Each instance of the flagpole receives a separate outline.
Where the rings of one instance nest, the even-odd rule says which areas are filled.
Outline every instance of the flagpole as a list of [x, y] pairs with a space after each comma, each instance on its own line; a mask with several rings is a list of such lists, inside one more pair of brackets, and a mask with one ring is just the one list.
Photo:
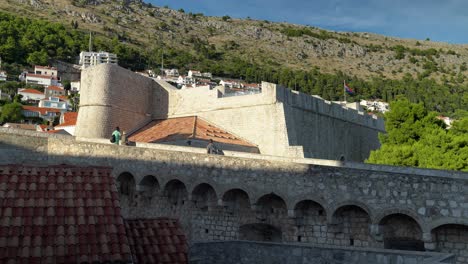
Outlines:
[[346, 101], [347, 103], [346, 98], [346, 84], [344, 79], [343, 91], [344, 95], [345, 107], [346, 105]]

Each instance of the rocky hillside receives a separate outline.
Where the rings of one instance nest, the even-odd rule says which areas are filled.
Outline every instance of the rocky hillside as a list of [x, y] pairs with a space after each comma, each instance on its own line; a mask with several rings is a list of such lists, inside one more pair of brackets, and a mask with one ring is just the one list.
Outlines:
[[[74, 26], [83, 31], [92, 31], [110, 37], [117, 37], [136, 47], [148, 50], [162, 45], [176, 49], [193, 53], [200, 49], [200, 43], [205, 47], [222, 52], [225, 60], [235, 56], [258, 65], [283, 66], [292, 69], [309, 70], [315, 68], [325, 73], [333, 73], [341, 71], [350, 76], [356, 76], [366, 79], [376, 76], [399, 80], [407, 73], [419, 78], [430, 77], [442, 82], [467, 83], [468, 45], [454, 45], [436, 42], [394, 38], [365, 33], [332, 32], [313, 27], [248, 19], [242, 20], [225, 17], [208, 17], [201, 14], [195, 14], [153, 6], [137, 0], [1, 0], [0, 7], [3, 11], [31, 18], [41, 18], [49, 21], [60, 22], [70, 27]], [[160, 62], [154, 61], [155, 66]]]

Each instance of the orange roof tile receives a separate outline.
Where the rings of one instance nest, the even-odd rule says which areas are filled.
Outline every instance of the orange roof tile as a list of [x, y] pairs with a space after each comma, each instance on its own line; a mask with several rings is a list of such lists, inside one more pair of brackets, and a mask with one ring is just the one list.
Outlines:
[[[0, 212], [2, 212], [2, 225], [0, 229], [0, 263], [82, 263], [84, 259], [88, 262], [120, 261], [130, 262], [132, 257], [120, 209], [118, 193], [111, 172], [111, 168], [103, 167], [78, 167], [63, 165], [44, 167], [16, 165], [1, 165], [0, 170], [0, 183], [0, 193], [8, 193], [0, 204]], [[103, 216], [96, 216], [97, 211], [102, 212]]]
[[50, 108], [40, 107], [24, 105], [22, 107], [24, 111], [38, 112], [42, 115], [44, 115], [48, 113], [49, 112], [55, 113], [59, 113], [61, 112], [60, 109]]
[[47, 89], [49, 90], [60, 91], [64, 91], [64, 88], [57, 86], [48, 86]]
[[147, 219], [125, 220], [125, 225], [130, 246], [135, 263], [168, 263], [179, 264], [188, 263], [187, 252], [188, 254], [188, 246], [187, 241], [181, 226], [177, 220], [165, 218], [160, 218], [156, 219]]
[[155, 120], [151, 122], [131, 135], [129, 138], [130, 141], [151, 143], [164, 142], [188, 139], [194, 139], [207, 140], [212, 139], [217, 142], [228, 144], [255, 147], [256, 146], [227, 132], [224, 130], [219, 128], [196, 116], [192, 116], [188, 117], [184, 117], [161, 120]]
[[63, 113], [64, 117], [63, 115], [64, 122], [63, 123], [56, 126], [57, 127], [71, 126], [75, 126], [77, 121], [78, 113], [76, 112], [67, 112]]
[[19, 92], [24, 93], [41, 94], [42, 96], [43, 94], [44, 93], [35, 89], [20, 89], [22, 90], [19, 90]]

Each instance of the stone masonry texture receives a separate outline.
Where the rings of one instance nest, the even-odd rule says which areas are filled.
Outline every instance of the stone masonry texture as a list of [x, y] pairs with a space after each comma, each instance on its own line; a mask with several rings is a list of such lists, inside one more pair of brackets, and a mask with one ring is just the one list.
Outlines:
[[178, 150], [121, 146], [76, 140], [72, 137], [1, 128], [0, 133], [0, 164], [48, 164], [93, 165], [113, 167], [112, 174], [117, 182], [124, 218], [168, 217], [179, 219], [192, 244], [199, 241], [225, 241], [243, 239], [291, 243], [302, 243], [360, 248], [422, 250], [455, 254], [456, 263], [468, 263], [468, 173], [376, 165], [348, 162], [342, 163], [323, 160], [295, 159], [276, 160], [253, 154], [250, 158], [210, 155], [180, 150], [180, 146], [174, 148]]
[[149, 120], [191, 116], [199, 116], [227, 131], [258, 146], [262, 154], [289, 157], [304, 158], [338, 159], [342, 157], [350, 161], [364, 161], [372, 150], [379, 148], [378, 133], [384, 131], [383, 120], [324, 100], [321, 98], [304, 94], [270, 83], [262, 82], [262, 92], [258, 94], [232, 97], [223, 97], [219, 90], [203, 88], [179, 90], [165, 82], [148, 78], [111, 64], [102, 64], [85, 70], [82, 75], [80, 111], [77, 122], [76, 136], [88, 138], [108, 138], [114, 127], [118, 126], [129, 134], [147, 124]]

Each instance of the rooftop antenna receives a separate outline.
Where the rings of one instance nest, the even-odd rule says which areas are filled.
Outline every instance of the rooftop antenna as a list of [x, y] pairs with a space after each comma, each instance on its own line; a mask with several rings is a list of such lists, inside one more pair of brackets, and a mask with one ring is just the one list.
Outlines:
[[89, 44], [89, 52], [92, 52], [92, 34], [90, 31]]

